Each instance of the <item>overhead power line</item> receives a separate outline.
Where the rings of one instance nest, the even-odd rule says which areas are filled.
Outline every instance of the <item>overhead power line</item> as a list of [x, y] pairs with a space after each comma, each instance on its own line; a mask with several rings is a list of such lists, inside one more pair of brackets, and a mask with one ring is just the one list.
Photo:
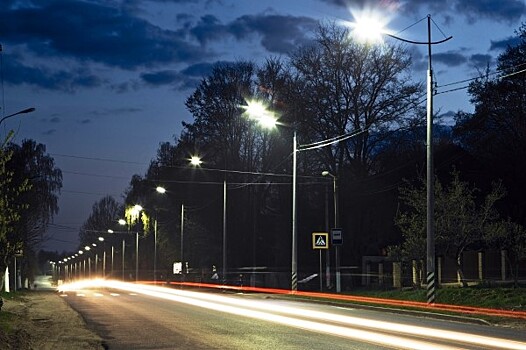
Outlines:
[[[489, 72], [485, 75], [467, 79], [465, 79], [449, 83], [437, 86], [437, 89], [445, 87], [450, 86], [467, 83], [483, 78], [497, 75], [504, 72], [512, 69], [516, 69], [525, 65], [526, 65], [526, 62], [510, 67], [505, 68], [507, 69], [498, 69], [493, 72]], [[517, 71], [498, 76], [495, 78], [499, 79], [503, 79], [519, 74], [526, 72], [526, 69], [522, 69]], [[454, 88], [443, 91], [437, 92], [436, 95], [457, 91], [469, 88], [470, 84], [455, 88]]]

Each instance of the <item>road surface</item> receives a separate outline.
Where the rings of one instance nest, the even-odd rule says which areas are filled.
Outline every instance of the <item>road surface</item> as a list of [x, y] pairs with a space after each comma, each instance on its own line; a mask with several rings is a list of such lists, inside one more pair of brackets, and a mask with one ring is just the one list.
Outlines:
[[144, 287], [121, 282], [109, 288], [72, 290], [61, 294], [70, 305], [82, 315], [90, 327], [102, 337], [108, 349], [312, 349], [522, 349], [526, 349], [526, 335], [517, 330], [383, 312], [338, 307], [324, 304], [275, 299], [267, 296], [244, 294], [231, 294], [183, 291], [165, 287]]

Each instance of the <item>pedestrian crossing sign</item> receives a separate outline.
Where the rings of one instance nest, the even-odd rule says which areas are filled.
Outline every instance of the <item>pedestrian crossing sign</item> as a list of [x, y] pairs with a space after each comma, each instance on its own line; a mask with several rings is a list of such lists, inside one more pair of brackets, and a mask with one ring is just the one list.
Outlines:
[[324, 232], [313, 232], [312, 235], [312, 241], [313, 249], [328, 249], [329, 247], [329, 234]]

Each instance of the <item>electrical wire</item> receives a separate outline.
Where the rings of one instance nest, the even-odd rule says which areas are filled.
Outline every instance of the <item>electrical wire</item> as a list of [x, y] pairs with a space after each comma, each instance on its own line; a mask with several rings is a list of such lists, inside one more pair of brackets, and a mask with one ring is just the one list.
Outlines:
[[[369, 130], [369, 128], [365, 128], [365, 129], [352, 133], [344, 135], [343, 135], [339, 138], [335, 140], [330, 141], [327, 140], [319, 142], [318, 143], [317, 145], [313, 144], [300, 146], [297, 150], [298, 152], [322, 148], [325, 147], [344, 141], [352, 137], [356, 136], [365, 132]], [[323, 142], [325, 143], [320, 143]]]
[[[447, 87], [448, 86], [460, 84], [476, 80], [481, 78], [481, 76], [480, 76], [472, 78], [466, 79], [465, 79], [437, 86], [437, 88]], [[489, 72], [483, 76], [482, 77], [487, 77], [499, 74], [501, 72], [505, 70], [503, 69], [498, 69], [493, 72]], [[526, 61], [522, 63], [506, 68], [506, 70], [509, 70], [518, 68], [522, 66], [526, 65]], [[519, 73], [525, 71], [523, 70], [520, 71], [516, 73]], [[504, 76], [500, 77], [501, 79], [508, 76]], [[512, 75], [515, 73], [511, 73]]]
[[89, 160], [116, 163], [130, 164], [139, 165], [149, 165], [149, 164], [131, 161], [120, 160], [103, 158], [90, 157], [71, 155], [52, 153], [50, 153], [51, 156], [56, 157], [61, 157], [77, 159]]

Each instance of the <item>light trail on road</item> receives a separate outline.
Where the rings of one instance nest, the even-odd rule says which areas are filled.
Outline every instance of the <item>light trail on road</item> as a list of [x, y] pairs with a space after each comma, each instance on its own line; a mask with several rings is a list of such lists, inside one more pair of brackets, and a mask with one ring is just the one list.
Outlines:
[[[393, 348], [416, 349], [460, 349], [458, 344], [471, 345], [486, 348], [520, 350], [526, 349], [526, 343], [510, 340], [460, 332], [367, 319], [280, 305], [276, 306], [271, 306], [268, 301], [241, 299], [206, 293], [187, 291], [163, 287], [106, 280], [92, 280], [61, 286], [60, 291], [75, 291], [97, 287], [122, 290], [132, 293], [142, 294], [208, 309], [232, 314], [244, 317], [249, 317], [321, 333], [363, 341]], [[453, 342], [458, 345], [452, 346], [440, 344], [446, 342]], [[429, 342], [430, 338], [438, 342]]]

